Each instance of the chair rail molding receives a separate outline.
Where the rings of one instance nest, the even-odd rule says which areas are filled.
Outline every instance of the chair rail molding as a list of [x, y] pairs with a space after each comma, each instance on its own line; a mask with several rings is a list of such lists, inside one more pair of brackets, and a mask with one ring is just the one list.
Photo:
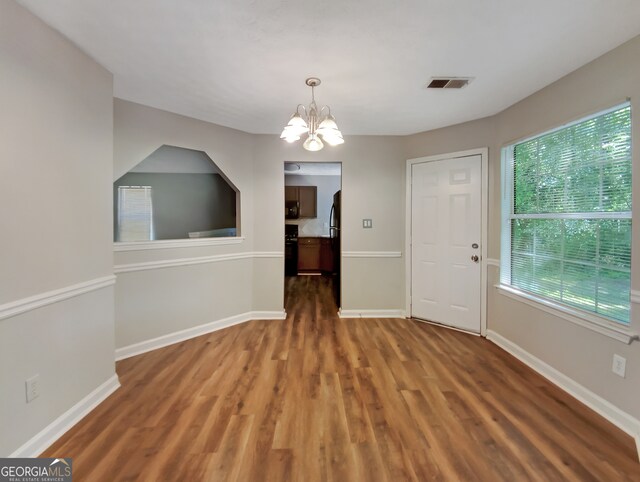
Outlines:
[[402, 258], [402, 252], [400, 251], [342, 251], [342, 258]]
[[219, 262], [235, 260], [263, 258], [284, 258], [284, 252], [275, 251], [273, 252], [252, 252], [236, 253], [186, 258], [179, 258], [155, 261], [115, 265], [114, 268], [114, 273], [119, 274], [123, 273], [141, 271], [157, 269]]
[[114, 275], [108, 275], [61, 288], [45, 292], [0, 305], [0, 320], [8, 318], [52, 304], [62, 301], [87, 293], [113, 285], [116, 278]]

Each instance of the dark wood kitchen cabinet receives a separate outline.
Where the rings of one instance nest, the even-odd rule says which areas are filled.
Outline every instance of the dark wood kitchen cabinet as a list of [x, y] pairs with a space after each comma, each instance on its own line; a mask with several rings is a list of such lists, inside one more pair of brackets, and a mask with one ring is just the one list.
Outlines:
[[334, 269], [333, 264], [332, 240], [328, 238], [320, 238], [320, 271], [327, 273], [332, 273]]
[[308, 237], [298, 237], [298, 271], [320, 271], [320, 253], [321, 247], [320, 238]]
[[317, 218], [317, 186], [285, 186], [285, 202], [290, 201], [295, 201], [299, 203], [299, 218]]
[[333, 259], [331, 239], [327, 238], [313, 237], [300, 237], [298, 240], [298, 270], [302, 272], [316, 272], [333, 273]]
[[296, 186], [285, 186], [285, 201], [299, 201], [299, 188]]

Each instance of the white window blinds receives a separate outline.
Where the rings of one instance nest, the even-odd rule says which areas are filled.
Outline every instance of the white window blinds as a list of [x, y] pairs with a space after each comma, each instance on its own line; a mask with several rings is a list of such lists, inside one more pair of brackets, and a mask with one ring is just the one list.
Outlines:
[[625, 105], [506, 148], [506, 167], [508, 211], [505, 216], [503, 241], [508, 247], [508, 252], [503, 251], [501, 282], [525, 291], [628, 324], [630, 305], [631, 210], [631, 114], [629, 105]]
[[146, 241], [154, 239], [153, 231], [152, 189], [151, 186], [118, 186], [117, 223], [117, 240], [121, 242], [134, 241]]

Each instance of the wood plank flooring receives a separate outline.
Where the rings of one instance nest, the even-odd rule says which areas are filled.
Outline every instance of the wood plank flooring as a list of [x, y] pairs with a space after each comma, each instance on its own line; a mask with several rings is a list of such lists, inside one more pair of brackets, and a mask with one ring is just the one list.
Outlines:
[[122, 361], [116, 364], [122, 387], [45, 452], [44, 456], [73, 457], [74, 481], [374, 481], [434, 480], [469, 481], [625, 481], [640, 481], [640, 467], [632, 439], [500, 349], [484, 339], [414, 321], [395, 319], [337, 319], [329, 279], [317, 276], [287, 278], [287, 320], [249, 322]]

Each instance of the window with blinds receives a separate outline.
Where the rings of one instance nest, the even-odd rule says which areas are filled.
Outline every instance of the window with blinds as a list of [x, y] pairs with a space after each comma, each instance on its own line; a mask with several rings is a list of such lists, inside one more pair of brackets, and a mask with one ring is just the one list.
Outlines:
[[132, 241], [148, 241], [154, 239], [153, 230], [152, 186], [118, 186], [118, 192], [117, 229], [117, 241], [123, 242]]
[[631, 180], [631, 114], [629, 105], [625, 104], [564, 127], [507, 147], [503, 152], [504, 172], [502, 256], [501, 263], [501, 283], [538, 296], [596, 314], [625, 324], [629, 323], [630, 301], [632, 184]]

